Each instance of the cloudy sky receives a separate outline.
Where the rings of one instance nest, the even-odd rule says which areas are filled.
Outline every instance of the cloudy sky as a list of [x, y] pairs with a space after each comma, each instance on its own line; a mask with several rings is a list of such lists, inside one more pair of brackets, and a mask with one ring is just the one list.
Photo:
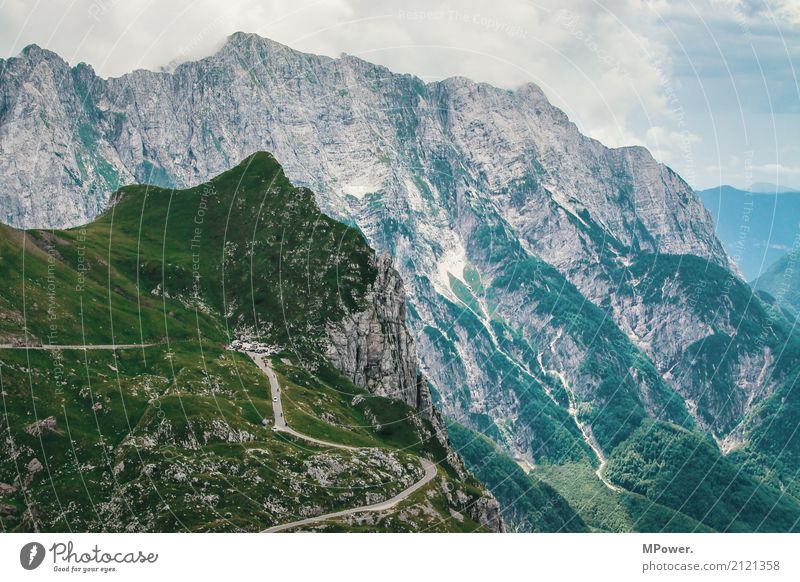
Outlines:
[[800, 188], [800, 0], [449, 0], [159, 0], [0, 0], [0, 57], [16, 56], [30, 42], [56, 51], [71, 63], [88, 62], [103, 76], [117, 76], [136, 68], [156, 69], [211, 54], [232, 31], [254, 32], [305, 51], [335, 56], [344, 52], [431, 80], [458, 75], [510, 88], [532, 80], [588, 134], [612, 146], [642, 143], [699, 189], [723, 183], [744, 187], [759, 181]]

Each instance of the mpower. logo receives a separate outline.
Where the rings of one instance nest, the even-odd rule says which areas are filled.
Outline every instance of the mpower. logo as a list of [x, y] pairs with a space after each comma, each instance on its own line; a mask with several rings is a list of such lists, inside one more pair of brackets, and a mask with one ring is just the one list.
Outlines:
[[33, 570], [39, 567], [42, 563], [45, 557], [46, 552], [44, 546], [37, 542], [30, 542], [23, 546], [20, 552], [20, 562], [23, 568], [27, 570]]

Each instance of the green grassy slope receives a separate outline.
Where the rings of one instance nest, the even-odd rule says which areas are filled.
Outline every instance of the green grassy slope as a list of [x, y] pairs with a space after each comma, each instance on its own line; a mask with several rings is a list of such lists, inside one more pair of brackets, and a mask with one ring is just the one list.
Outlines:
[[[271, 155], [257, 153], [208, 184], [180, 192], [136, 185], [122, 189], [117, 203], [94, 223], [66, 231], [18, 231], [0, 226], [0, 343], [75, 345], [147, 344], [114, 350], [33, 350], [0, 348], [0, 376], [3, 412], [0, 428], [0, 522], [4, 531], [256, 531], [274, 524], [362, 505], [392, 496], [421, 477], [420, 455], [440, 462], [437, 478], [420, 491], [432, 511], [394, 510], [368, 526], [339, 522], [336, 529], [467, 531], [482, 528], [468, 516], [483, 495], [479, 484], [450, 467], [430, 425], [406, 405], [374, 397], [345, 380], [319, 354], [325, 323], [338, 320], [360, 305], [374, 278], [373, 252], [357, 232], [320, 214], [309, 191], [292, 187]], [[287, 386], [290, 414], [298, 429], [365, 449], [353, 451], [326, 448], [273, 432], [261, 422], [273, 416], [267, 380], [249, 358], [224, 348], [237, 329], [284, 348], [273, 363]], [[295, 417], [294, 411], [312, 410], [315, 416]], [[357, 431], [340, 428], [347, 424], [359, 423]]]

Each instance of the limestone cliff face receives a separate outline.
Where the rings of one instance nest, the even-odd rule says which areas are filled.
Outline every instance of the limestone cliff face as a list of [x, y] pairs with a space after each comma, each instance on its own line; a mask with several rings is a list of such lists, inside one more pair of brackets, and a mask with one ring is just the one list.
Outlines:
[[417, 409], [427, 418], [432, 418], [432, 406], [426, 383], [418, 373], [418, 362], [414, 342], [406, 324], [406, 300], [403, 282], [398, 272], [393, 268], [390, 256], [385, 253], [375, 258], [376, 278], [366, 297], [367, 307], [360, 312], [348, 314], [342, 322], [328, 324], [329, 345], [326, 355], [331, 362], [357, 385], [367, 389], [376, 394], [403, 401]]

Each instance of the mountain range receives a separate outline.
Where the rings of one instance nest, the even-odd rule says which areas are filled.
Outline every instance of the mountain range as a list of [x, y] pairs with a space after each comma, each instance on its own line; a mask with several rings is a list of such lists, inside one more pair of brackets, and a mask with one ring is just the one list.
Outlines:
[[754, 281], [763, 274], [777, 261], [797, 246], [800, 229], [800, 192], [785, 191], [766, 193], [739, 190], [730, 186], [721, 186], [698, 192], [699, 196], [714, 219], [717, 233], [727, 251], [734, 259], [748, 281]]
[[[101, 79], [85, 64], [72, 67], [55, 54], [35, 46], [0, 64], [0, 169], [7, 178], [0, 187], [0, 216], [13, 227], [71, 227], [93, 219], [116, 200], [119, 186], [136, 182], [169, 189], [195, 187], [261, 150], [270, 151], [293, 184], [313, 190], [320, 211], [356, 229], [373, 248], [390, 256], [404, 283], [409, 333], [420, 352], [418, 367], [432, 387], [431, 401], [443, 412], [454, 447], [499, 500], [512, 529], [542, 529], [531, 506], [557, 507], [554, 531], [576, 523], [594, 530], [790, 531], [799, 526], [800, 412], [794, 388], [800, 357], [792, 324], [773, 302], [752, 292], [716, 235], [713, 221], [700, 199], [679, 176], [640, 147], [608, 148], [584, 135], [532, 84], [510, 91], [456, 77], [429, 84], [347, 55], [337, 59], [305, 54], [256, 35], [237, 33], [214, 55], [167, 72], [136, 71], [118, 78]], [[304, 350], [324, 353], [328, 362], [367, 390], [417, 386], [415, 365], [392, 371], [393, 360], [377, 364], [392, 380], [388, 383], [358, 373], [360, 358], [346, 340], [364, 327], [357, 321], [326, 334], [327, 347], [313, 342], [326, 320], [322, 317], [299, 328]], [[237, 299], [215, 305], [240, 331], [274, 333], [281, 320], [244, 317], [252, 302], [284, 301], [286, 296], [257, 295], [242, 276], [232, 283]], [[129, 277], [143, 269], [155, 283], [160, 263], [128, 263]], [[132, 254], [136, 239], [119, 242]], [[322, 314], [327, 297], [312, 306]], [[536, 492], [520, 503], [521, 492]]]
[[771, 194], [777, 194], [794, 192], [795, 193], [800, 192], [799, 188], [766, 182], [753, 182], [748, 189], [752, 193]]

